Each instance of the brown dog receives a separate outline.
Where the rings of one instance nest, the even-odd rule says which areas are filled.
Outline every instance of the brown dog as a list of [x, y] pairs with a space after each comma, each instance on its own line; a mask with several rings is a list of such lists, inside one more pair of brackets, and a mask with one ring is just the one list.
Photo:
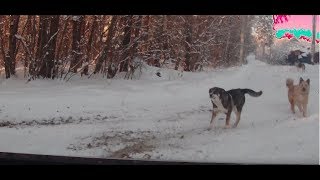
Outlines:
[[295, 105], [298, 107], [300, 112], [302, 112], [304, 117], [306, 117], [307, 111], [308, 98], [309, 94], [310, 84], [310, 79], [309, 79], [305, 81], [300, 77], [300, 81], [298, 85], [294, 85], [294, 83], [293, 79], [288, 78], [286, 81], [286, 85], [288, 88], [288, 99], [290, 103], [292, 112], [295, 113]]

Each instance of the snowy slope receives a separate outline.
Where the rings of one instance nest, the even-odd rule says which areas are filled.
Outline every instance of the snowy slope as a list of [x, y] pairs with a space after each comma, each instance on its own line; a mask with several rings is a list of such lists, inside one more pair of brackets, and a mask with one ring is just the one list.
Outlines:
[[[25, 81], [17, 79], [1, 80], [0, 89], [0, 151], [60, 155], [123, 158], [135, 158], [169, 160], [181, 160], [248, 163], [286, 163], [319, 164], [319, 66], [306, 65], [306, 73], [297, 72], [294, 67], [284, 66], [271, 66], [256, 60], [251, 56], [247, 65], [243, 66], [198, 73], [188, 73], [184, 72], [182, 78], [178, 72], [171, 70], [162, 70], [146, 66], [139, 80], [124, 80], [119, 77], [114, 80], [99, 79], [91, 80], [75, 78], [67, 82], [42, 80], [32, 81], [25, 85]], [[235, 129], [223, 129], [225, 116], [219, 115], [216, 120], [217, 127], [211, 131], [207, 130], [211, 115], [211, 105], [208, 96], [208, 89], [214, 86], [222, 87], [226, 89], [237, 88], [251, 88], [257, 91], [262, 90], [264, 95], [256, 98], [246, 95], [246, 101], [239, 126]], [[300, 76], [311, 80], [310, 100], [307, 118], [302, 118], [301, 113], [291, 114], [287, 98], [287, 91], [284, 80], [289, 76], [297, 82]], [[231, 122], [235, 121], [235, 117], [232, 113]], [[161, 78], [155, 75], [160, 70]]]

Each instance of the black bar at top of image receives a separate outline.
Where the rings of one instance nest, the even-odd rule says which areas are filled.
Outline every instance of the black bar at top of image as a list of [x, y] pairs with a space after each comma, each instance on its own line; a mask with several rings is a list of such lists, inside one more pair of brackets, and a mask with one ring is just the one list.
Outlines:
[[69, 14], [78, 14], [91, 15], [95, 14], [116, 15], [125, 15], [129, 14], [142, 15], [176, 15], [193, 14], [197, 15], [206, 14], [204, 15], [225, 14], [231, 15], [248, 14], [262, 15], [271, 14], [319, 14], [320, 9], [316, 0], [309, 0], [305, 2], [297, 4], [292, 0], [269, 0], [265, 1], [249, 0], [234, 1], [212, 0], [143, 0], [6, 0], [1, 3], [0, 10], [0, 14], [16, 14], [23, 15], [32, 14], [36, 15], [45, 14], [49, 15], [56, 14], [66, 15]]

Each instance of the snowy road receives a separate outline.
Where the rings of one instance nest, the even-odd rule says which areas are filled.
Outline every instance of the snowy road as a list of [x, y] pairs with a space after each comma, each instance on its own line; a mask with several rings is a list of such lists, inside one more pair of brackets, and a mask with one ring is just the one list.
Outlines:
[[[306, 65], [306, 73], [297, 72], [295, 68], [287, 66], [271, 66], [250, 58], [249, 64], [245, 66], [198, 73], [184, 73], [183, 78], [177, 78], [172, 71], [162, 69], [162, 78], [155, 76], [156, 68], [149, 68], [142, 76], [140, 80], [129, 81], [120, 79], [110, 81], [105, 79], [89, 80], [74, 79], [66, 83], [55, 81], [37, 80], [26, 84], [21, 80], [16, 79], [2, 80], [0, 86], [0, 151], [59, 155], [149, 159], [226, 162], [245, 163], [286, 163], [319, 164], [319, 66]], [[211, 106], [208, 94], [208, 89], [214, 86], [221, 87], [225, 89], [238, 88], [251, 88], [257, 91], [263, 90], [263, 95], [257, 98], [246, 95], [246, 101], [239, 125], [236, 129], [223, 129], [225, 116], [219, 115], [216, 121], [217, 128], [207, 131], [211, 115]], [[301, 113], [291, 114], [287, 98], [287, 90], [285, 84], [285, 79], [291, 77], [297, 82], [300, 76], [304, 78], [310, 78], [311, 84], [307, 118], [302, 118]], [[232, 113], [231, 122], [235, 122], [235, 117]]]

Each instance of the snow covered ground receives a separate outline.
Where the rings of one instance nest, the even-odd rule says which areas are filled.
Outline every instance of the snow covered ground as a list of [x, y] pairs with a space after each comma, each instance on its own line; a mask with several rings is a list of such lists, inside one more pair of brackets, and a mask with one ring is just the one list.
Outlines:
[[[0, 82], [0, 152], [13, 152], [58, 155], [94, 157], [197, 161], [248, 163], [278, 163], [319, 164], [319, 66], [306, 65], [306, 73], [298, 72], [294, 67], [284, 66], [271, 66], [256, 60], [251, 56], [248, 64], [243, 66], [198, 73], [184, 73], [181, 78], [176, 71], [147, 67], [139, 80], [125, 80], [119, 78], [115, 80], [75, 78], [67, 82], [48, 80], [40, 80], [32, 81], [26, 84], [25, 80], [13, 79], [6, 80], [2, 78]], [[216, 128], [210, 131], [207, 130], [211, 116], [211, 104], [209, 98], [208, 91], [213, 85], [227, 89], [236, 88], [251, 88], [257, 91], [263, 90], [263, 95], [257, 98], [246, 95], [246, 101], [239, 125], [236, 129], [223, 129], [225, 116], [220, 114], [216, 120]], [[306, 79], [310, 77], [311, 85], [307, 118], [303, 118], [300, 113], [294, 114], [290, 112], [285, 83], [285, 78], [292, 77], [296, 84], [300, 76]], [[157, 71], [161, 71], [161, 78], [155, 75]], [[231, 122], [235, 122], [235, 117], [232, 113]]]

